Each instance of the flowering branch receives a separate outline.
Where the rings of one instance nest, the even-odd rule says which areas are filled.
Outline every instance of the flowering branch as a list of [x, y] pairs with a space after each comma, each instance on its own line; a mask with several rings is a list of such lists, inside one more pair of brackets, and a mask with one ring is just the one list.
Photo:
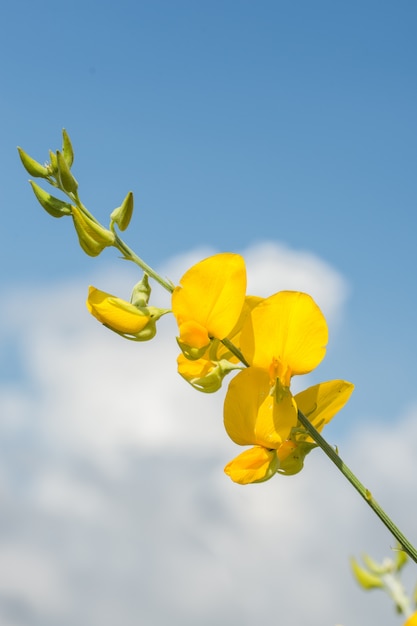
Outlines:
[[[71, 217], [82, 249], [90, 256], [98, 256], [106, 247], [114, 247], [144, 271], [143, 278], [134, 286], [129, 302], [93, 287], [88, 291], [87, 308], [93, 316], [108, 328], [126, 339], [140, 342], [152, 339], [156, 333], [156, 323], [165, 313], [173, 312], [178, 325], [177, 341], [181, 351], [177, 360], [179, 374], [196, 389], [205, 393], [217, 392], [227, 374], [238, 371], [229, 383], [224, 405], [224, 423], [227, 434], [236, 444], [247, 448], [225, 466], [225, 472], [235, 483], [246, 484], [266, 481], [276, 474], [293, 475], [303, 470], [305, 456], [318, 445], [368, 504], [410, 557], [417, 563], [417, 552], [372, 496], [321, 435], [321, 430], [348, 401], [354, 387], [352, 383], [342, 380], [326, 381], [293, 395], [290, 388], [292, 376], [310, 373], [324, 359], [328, 337], [327, 323], [319, 307], [308, 294], [294, 291], [282, 291], [265, 298], [246, 295], [246, 270], [241, 255], [229, 253], [218, 254], [203, 260], [187, 270], [177, 286], [162, 277], [142, 260], [123, 240], [115, 230], [124, 231], [129, 224], [133, 210], [133, 194], [129, 192], [120, 206], [111, 212], [109, 228], [104, 227], [83, 205], [78, 195], [78, 184], [71, 171], [74, 155], [68, 134], [63, 130], [62, 151], [48, 153], [51, 161], [42, 166], [19, 148], [22, 164], [31, 176], [43, 179], [66, 196], [66, 201], [51, 195], [31, 180], [32, 189], [41, 206], [54, 218]], [[171, 294], [171, 309], [162, 309], [148, 305], [151, 292], [148, 277], [157, 282]]]

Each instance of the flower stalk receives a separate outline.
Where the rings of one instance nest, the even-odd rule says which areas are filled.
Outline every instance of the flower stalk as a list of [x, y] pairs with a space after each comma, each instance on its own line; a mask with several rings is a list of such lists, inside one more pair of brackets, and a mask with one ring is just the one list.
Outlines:
[[301, 411], [298, 411], [298, 418], [300, 422], [317, 444], [362, 497], [386, 527], [397, 540], [400, 545], [413, 561], [417, 563], [417, 551], [382, 508], [375, 499], [372, 494], [359, 480], [356, 476], [344, 462], [335, 450], [328, 443]]

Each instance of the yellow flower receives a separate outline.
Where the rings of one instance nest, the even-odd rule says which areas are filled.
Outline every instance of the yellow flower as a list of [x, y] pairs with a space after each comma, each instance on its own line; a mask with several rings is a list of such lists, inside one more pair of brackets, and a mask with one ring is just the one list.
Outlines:
[[404, 626], [417, 626], [417, 612], [416, 612], [411, 615], [404, 624]]
[[124, 300], [90, 286], [87, 302], [87, 307], [89, 311], [96, 319], [109, 328], [127, 338], [139, 340], [147, 340], [152, 338], [156, 332], [156, 322], [167, 310], [154, 307], [138, 307]]
[[315, 446], [308, 434], [302, 429], [297, 420], [297, 407], [304, 413], [318, 430], [322, 430], [324, 426], [347, 401], [353, 389], [353, 384], [337, 380], [316, 385], [298, 394], [294, 397], [290, 394], [284, 397], [281, 402], [277, 402], [271, 390], [269, 374], [263, 370], [250, 367], [237, 375], [230, 383], [224, 405], [224, 422], [227, 433], [237, 445], [252, 445], [253, 447], [243, 452], [226, 466], [225, 471], [233, 481], [243, 484], [268, 480], [276, 473], [294, 474], [302, 469], [304, 457]]
[[265, 299], [252, 310], [248, 319], [243, 327], [241, 335], [241, 351], [250, 365], [268, 371], [272, 381], [279, 380], [280, 387], [288, 389], [292, 375], [308, 373], [314, 369], [323, 359], [328, 338], [327, 324], [321, 311], [309, 294], [290, 291], [281, 291]]
[[[182, 353], [177, 357], [178, 373], [197, 390], [209, 393], [217, 391], [221, 386], [224, 377], [229, 373], [234, 370], [243, 368], [238, 358], [224, 345], [217, 339], [213, 339], [201, 357], [193, 360], [189, 359]], [[238, 350], [240, 346], [240, 335], [243, 324], [250, 312], [263, 298], [252, 296], [247, 296], [237, 323], [227, 337]]]
[[172, 295], [172, 310], [176, 318], [179, 329], [179, 344], [187, 358], [201, 358], [213, 337], [221, 340], [227, 337], [239, 319], [245, 299], [246, 281], [246, 272], [243, 258], [239, 254], [221, 253], [203, 260], [192, 267], [184, 274]]

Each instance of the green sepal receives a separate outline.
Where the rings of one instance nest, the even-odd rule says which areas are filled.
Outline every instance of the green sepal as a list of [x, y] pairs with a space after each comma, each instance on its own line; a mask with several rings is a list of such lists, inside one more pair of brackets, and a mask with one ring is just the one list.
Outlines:
[[124, 231], [128, 226], [130, 222], [133, 212], [134, 204], [133, 193], [128, 191], [128, 193], [123, 201], [122, 205], [113, 210], [110, 216], [111, 224], [112, 228], [112, 223], [116, 223], [120, 231]]
[[85, 214], [76, 206], [72, 206], [72, 215], [75, 227], [79, 240], [80, 245], [86, 254], [90, 256], [98, 256], [104, 248], [114, 244], [115, 238], [114, 233], [106, 229]]
[[66, 215], [71, 215], [72, 212], [70, 204], [52, 196], [32, 181], [29, 181], [31, 185], [33, 191], [37, 199], [43, 208], [53, 217], [58, 218], [62, 217]]
[[18, 147], [18, 152], [22, 163], [24, 167], [29, 174], [34, 177], [47, 178], [50, 174], [49, 170], [44, 166], [39, 163], [27, 154], [22, 148]]
[[233, 371], [242, 369], [240, 365], [233, 364], [223, 358], [222, 360], [213, 363], [214, 367], [209, 373], [204, 376], [192, 378], [188, 378], [184, 375], [180, 373], [181, 376], [195, 389], [201, 392], [208, 393], [213, 393], [217, 391], [221, 388], [223, 380], [227, 374]]
[[72, 174], [70, 170], [67, 162], [65, 158], [61, 152], [57, 150], [56, 154], [56, 158], [58, 170], [58, 177], [64, 191], [68, 193], [77, 193], [78, 184], [76, 180]]
[[74, 154], [71, 141], [67, 132], [64, 128], [62, 131], [63, 142], [62, 143], [62, 153], [67, 164], [70, 169], [72, 165], [74, 160]]
[[190, 346], [182, 341], [177, 337], [176, 339], [179, 346], [185, 357], [190, 360], [197, 360], [202, 357], [210, 346], [210, 342], [206, 345], [200, 348]]

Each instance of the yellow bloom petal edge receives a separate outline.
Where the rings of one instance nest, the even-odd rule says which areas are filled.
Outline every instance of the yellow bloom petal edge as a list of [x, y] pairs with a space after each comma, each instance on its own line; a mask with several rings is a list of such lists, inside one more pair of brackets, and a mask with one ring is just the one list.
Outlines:
[[[172, 310], [181, 332], [181, 327], [187, 322], [194, 322], [199, 331], [196, 337], [196, 347], [201, 345], [201, 327], [205, 328], [209, 337], [224, 339], [234, 327], [238, 320], [245, 300], [246, 280], [246, 271], [244, 261], [240, 255], [231, 253], [221, 253], [203, 260], [192, 267], [184, 274], [172, 295]], [[192, 335], [188, 332], [187, 336], [188, 345], [194, 347]], [[191, 326], [186, 326], [189, 331]]]
[[[348, 401], [354, 389], [354, 384], [343, 380], [332, 380], [315, 385], [295, 395], [295, 400], [299, 409], [308, 419], [317, 430], [321, 432], [325, 425], [330, 422], [336, 413], [339, 412]], [[305, 441], [313, 442], [312, 438], [308, 436]]]
[[224, 472], [235, 482], [241, 484], [247, 484], [261, 482], [265, 481], [272, 477], [276, 472], [278, 464], [277, 454], [275, 450], [270, 450], [257, 446], [243, 452], [225, 466]]
[[417, 626], [417, 612], [414, 613], [414, 614], [410, 616], [404, 624], [404, 626]]
[[301, 292], [281, 291], [267, 298], [252, 310], [243, 327], [240, 340], [241, 350], [245, 358], [252, 366], [261, 368], [269, 372], [272, 378], [279, 378], [282, 385], [289, 387], [291, 376], [310, 372], [320, 363], [324, 356], [328, 339], [328, 331], [326, 321], [320, 309], [309, 295]]
[[229, 437], [236, 443], [240, 445], [259, 445], [269, 449], [276, 448], [290, 436], [291, 431], [297, 424], [297, 408], [294, 399], [290, 393], [278, 403], [275, 399], [275, 395], [270, 393], [270, 381], [268, 373], [262, 370], [250, 367], [238, 373], [230, 382], [224, 404], [224, 424]]

